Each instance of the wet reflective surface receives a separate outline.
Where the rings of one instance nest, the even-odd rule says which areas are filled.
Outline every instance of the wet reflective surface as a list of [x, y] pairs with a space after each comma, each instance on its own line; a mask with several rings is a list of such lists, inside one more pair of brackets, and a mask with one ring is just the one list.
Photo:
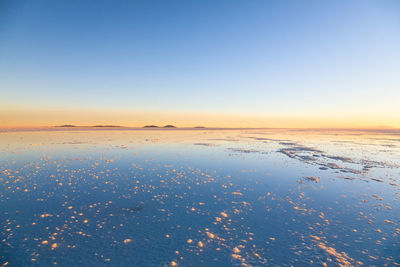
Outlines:
[[245, 130], [211, 131], [205, 129], [193, 131], [166, 130], [144, 131], [68, 131], [0, 132], [0, 225], [1, 229], [0, 264], [12, 266], [164, 266], [311, 266], [395, 266], [400, 264], [400, 132], [343, 131], [339, 132], [272, 130]]

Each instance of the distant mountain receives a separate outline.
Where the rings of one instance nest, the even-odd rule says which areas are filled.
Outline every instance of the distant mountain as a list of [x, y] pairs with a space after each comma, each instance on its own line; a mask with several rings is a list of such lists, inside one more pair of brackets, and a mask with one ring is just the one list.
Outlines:
[[177, 128], [173, 125], [166, 125], [164, 126], [162, 127], [164, 128]]
[[196, 126], [193, 128], [206, 128], [203, 126]]
[[159, 126], [153, 125], [147, 125], [142, 128], [159, 128]]
[[74, 125], [65, 124], [67, 125], [63, 125], [55, 126], [56, 127], [78, 127]]

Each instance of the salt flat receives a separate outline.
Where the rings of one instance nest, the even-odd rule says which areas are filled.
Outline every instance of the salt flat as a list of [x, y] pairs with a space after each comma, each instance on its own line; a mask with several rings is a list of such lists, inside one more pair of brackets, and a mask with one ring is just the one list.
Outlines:
[[1, 230], [0, 263], [12, 266], [48, 266], [56, 264], [63, 266], [91, 266], [95, 265], [124, 266], [259, 266], [264, 265], [293, 266], [379, 266], [400, 264], [399, 250], [400, 246], [400, 132], [393, 130], [365, 131], [257, 129], [136, 130], [130, 129], [109, 130], [105, 129], [46, 130], [42, 131], [28, 129], [24, 131], [4, 131], [0, 133], [0, 224]]

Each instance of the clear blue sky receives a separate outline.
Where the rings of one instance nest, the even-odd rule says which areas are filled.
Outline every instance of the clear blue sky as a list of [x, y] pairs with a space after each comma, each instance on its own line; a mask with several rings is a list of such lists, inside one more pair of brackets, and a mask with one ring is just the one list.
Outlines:
[[297, 115], [311, 116], [315, 114], [346, 116], [346, 114], [400, 118], [400, 99], [400, 1], [146, 1], [0, 1], [0, 105], [9, 109], [40, 108], [58, 108], [71, 109], [84, 107], [101, 110], [134, 110], [263, 115]]

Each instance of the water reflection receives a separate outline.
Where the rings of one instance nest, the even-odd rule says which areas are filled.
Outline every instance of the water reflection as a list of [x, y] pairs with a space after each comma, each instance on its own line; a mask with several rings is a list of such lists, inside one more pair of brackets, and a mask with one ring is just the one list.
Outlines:
[[225, 265], [258, 266], [263, 265], [300, 266], [400, 265], [400, 221], [399, 192], [400, 132], [336, 132], [280, 130], [250, 130], [210, 131], [203, 129], [194, 131], [108, 131], [6, 132], [0, 133], [0, 209], [1, 243], [0, 264], [13, 266], [46, 265], [77, 266], [109, 265], [114, 266], [221, 266]]

